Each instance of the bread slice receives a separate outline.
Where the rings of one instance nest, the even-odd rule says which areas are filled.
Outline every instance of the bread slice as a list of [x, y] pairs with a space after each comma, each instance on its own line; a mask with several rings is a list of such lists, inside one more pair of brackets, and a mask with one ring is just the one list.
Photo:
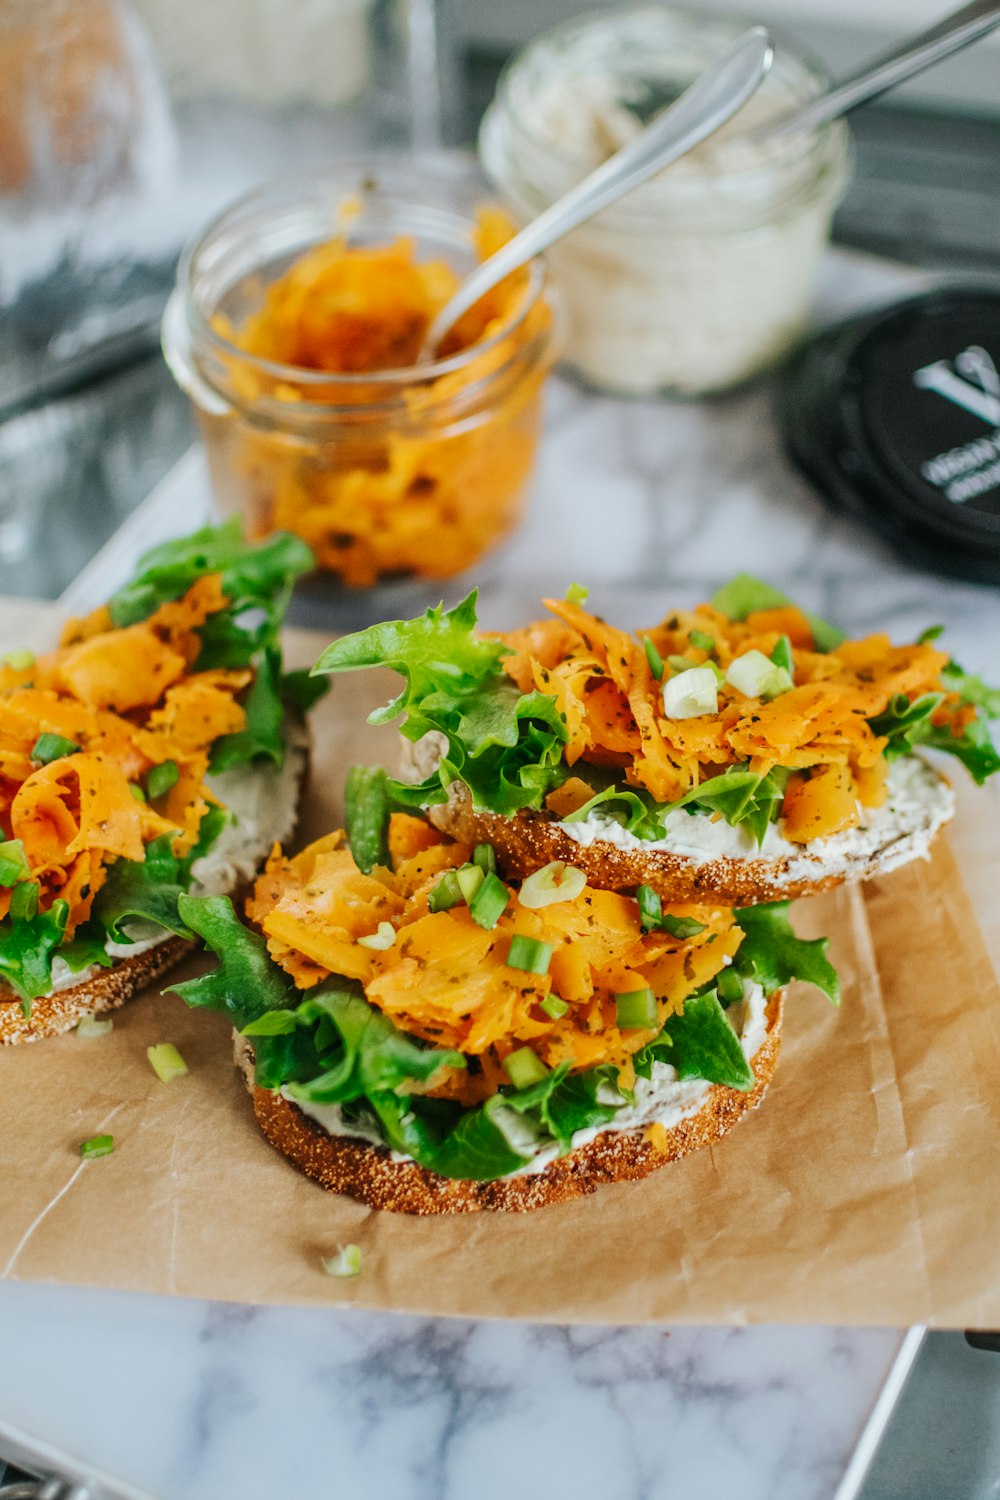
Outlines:
[[[762, 851], [736, 830], [701, 815], [676, 814], [684, 821], [674, 838], [678, 847], [640, 841], [604, 818], [585, 825], [564, 824], [549, 812], [525, 810], [510, 818], [473, 809], [466, 787], [453, 782], [449, 802], [429, 809], [428, 816], [440, 828], [465, 843], [491, 842], [506, 874], [520, 880], [553, 860], [562, 860], [583, 870], [591, 887], [630, 892], [642, 884], [651, 885], [665, 902], [716, 902], [737, 907], [813, 894], [839, 884], [878, 877], [916, 858], [927, 858], [935, 836], [954, 813], [954, 795], [949, 781], [922, 757], [909, 755], [892, 762], [887, 803], [869, 815], [868, 825], [803, 845], [792, 845], [770, 829]], [[745, 853], [714, 852], [712, 842], [744, 842]], [[699, 835], [707, 841], [704, 850], [692, 847]]]
[[661, 1167], [717, 1141], [760, 1104], [775, 1072], [780, 1047], [782, 994], [776, 991], [767, 1002], [765, 1035], [751, 1058], [756, 1082], [746, 1093], [712, 1084], [698, 1109], [658, 1135], [655, 1144], [644, 1130], [608, 1130], [539, 1171], [488, 1182], [448, 1179], [407, 1160], [394, 1160], [389, 1149], [346, 1136], [333, 1136], [283, 1094], [258, 1087], [254, 1080], [254, 1053], [248, 1040], [235, 1032], [236, 1059], [251, 1097], [254, 1114], [267, 1139], [300, 1170], [328, 1190], [349, 1195], [375, 1208], [417, 1215], [472, 1213], [487, 1211], [524, 1212], [588, 1195], [605, 1183], [641, 1179]]
[[[211, 788], [235, 815], [235, 822], [224, 830], [209, 855], [196, 863], [194, 892], [201, 894], [236, 894], [248, 886], [276, 842], [285, 841], [293, 833], [308, 771], [308, 737], [304, 728], [295, 726], [282, 769], [268, 765], [230, 771], [209, 780]], [[32, 1001], [29, 1017], [23, 1015], [19, 997], [7, 986], [0, 983], [0, 1045], [11, 1045], [56, 1036], [74, 1028], [87, 1013], [97, 1015], [119, 1008], [133, 995], [173, 968], [195, 944], [190, 940], [164, 932], [162, 937], [132, 955], [118, 947], [113, 968], [93, 967], [78, 979]]]

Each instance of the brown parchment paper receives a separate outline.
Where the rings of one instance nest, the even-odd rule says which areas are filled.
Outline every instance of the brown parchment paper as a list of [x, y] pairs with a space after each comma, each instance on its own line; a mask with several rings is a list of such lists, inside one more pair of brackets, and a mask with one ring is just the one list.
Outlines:
[[[297, 1173], [260, 1135], [232, 1065], [229, 1029], [221, 1017], [188, 1011], [176, 997], [147, 994], [117, 1013], [112, 1035], [92, 1042], [73, 1037], [0, 1051], [0, 1276], [254, 1302], [338, 1303], [440, 1314], [564, 1321], [742, 1323], [755, 1321], [1000, 1327], [1000, 992], [988, 949], [1000, 950], [1000, 894], [996, 802], [984, 791], [963, 797], [955, 832], [939, 842], [933, 858], [880, 882], [797, 904], [796, 924], [805, 935], [827, 931], [845, 986], [841, 1012], [807, 989], [794, 989], [787, 1004], [783, 1057], [763, 1107], [718, 1144], [637, 1183], [606, 1187], [585, 1201], [527, 1214], [418, 1219], [382, 1213], [325, 1193]], [[300, 835], [311, 838], [336, 824], [344, 768], [357, 759], [393, 758], [394, 735], [365, 726], [365, 712], [388, 695], [391, 679], [362, 674], [340, 679], [316, 715], [313, 777]], [[147, 1065], [145, 1048], [162, 1040], [178, 1045], [191, 1075], [165, 1087]], [[331, 1281], [318, 1259], [346, 1241], [362, 1245], [364, 1272], [353, 1281]], [[11, 645], [41, 626], [39, 611], [0, 603], [0, 628]], [[113, 1156], [81, 1164], [79, 1141], [105, 1131], [116, 1137]], [[291, 655], [302, 664], [314, 659], [323, 638], [291, 633]]]

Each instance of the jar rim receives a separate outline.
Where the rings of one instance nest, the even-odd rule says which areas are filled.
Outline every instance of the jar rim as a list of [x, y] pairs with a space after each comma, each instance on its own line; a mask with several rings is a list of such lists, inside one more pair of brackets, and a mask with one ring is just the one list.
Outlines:
[[[480, 155], [488, 169], [491, 165], [484, 144], [497, 127], [497, 110], [503, 111], [510, 126], [533, 151], [541, 151], [569, 176], [566, 183], [576, 181], [595, 166], [593, 161], [564, 147], [520, 113], [517, 85], [524, 72], [546, 49], [585, 39], [598, 28], [624, 28], [647, 21], [661, 27], [673, 23], [708, 32], [752, 24], [747, 18], [728, 12], [706, 14], [684, 4], [651, 5], [639, 3], [620, 8], [600, 7], [572, 16], [536, 36], [505, 63], [481, 127]], [[846, 127], [841, 119], [834, 119], [801, 134], [802, 146], [795, 160], [803, 168], [815, 158], [817, 176], [830, 164], [823, 148], [834, 148], [846, 142]], [[778, 54], [790, 60], [807, 81], [814, 81], [817, 92], [832, 81], [826, 68], [798, 43], [790, 41], [782, 31], [768, 26]], [[752, 163], [745, 161], [711, 172], [712, 189], [725, 191], [726, 186], [747, 182], [774, 169], [774, 163]], [[704, 191], [703, 177], [670, 180], [670, 190], [680, 198]], [[530, 184], [540, 199], [549, 202], [552, 195], [537, 181]], [[638, 216], [636, 204], [629, 209], [626, 198], [615, 210], [624, 209], [629, 217]], [[567, 79], [583, 77], [583, 71], [567, 67], [564, 74]], [[490, 170], [489, 175], [496, 181], [496, 171]], [[648, 201], [642, 207], [649, 214]]]
[[[340, 175], [354, 171], [377, 174], [380, 167], [399, 166], [403, 158], [374, 153], [367, 156], [341, 160], [335, 171], [288, 174], [258, 186], [229, 204], [184, 248], [178, 264], [177, 284], [183, 296], [184, 314], [190, 330], [197, 339], [206, 343], [217, 356], [240, 359], [245, 366], [272, 380], [303, 388], [304, 393], [318, 387], [347, 389], [375, 384], [401, 389], [419, 383], [428, 385], [442, 377], [462, 370], [512, 338], [548, 289], [549, 277], [543, 260], [538, 255], [528, 262], [529, 282], [513, 313], [486, 339], [480, 340], [451, 355], [406, 366], [362, 372], [335, 372], [284, 363], [256, 355], [219, 333], [202, 310], [194, 293], [198, 259], [226, 227], [253, 205], [264, 202], [276, 188], [306, 190], [336, 183]], [[450, 209], [450, 216], [471, 228], [475, 222], [463, 209]], [[413, 166], [436, 175], [437, 163], [424, 160]], [[336, 410], [336, 402], [322, 401], [319, 406]]]

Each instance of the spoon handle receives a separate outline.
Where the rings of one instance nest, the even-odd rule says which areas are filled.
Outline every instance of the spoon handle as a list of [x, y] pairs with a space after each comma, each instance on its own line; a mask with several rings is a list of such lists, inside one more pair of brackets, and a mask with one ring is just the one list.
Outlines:
[[580, 224], [697, 145], [734, 114], [754, 92], [771, 66], [773, 53], [767, 30], [757, 25], [738, 38], [679, 98], [650, 122], [630, 142], [549, 207], [492, 256], [475, 269], [433, 321], [424, 342], [424, 352], [433, 352], [445, 332], [494, 285]]
[[971, 0], [971, 2], [916, 36], [868, 63], [865, 67], [824, 94], [788, 115], [767, 122], [748, 135], [748, 140], [759, 140], [815, 128], [878, 96], [982, 37], [1000, 24], [1000, 0]]

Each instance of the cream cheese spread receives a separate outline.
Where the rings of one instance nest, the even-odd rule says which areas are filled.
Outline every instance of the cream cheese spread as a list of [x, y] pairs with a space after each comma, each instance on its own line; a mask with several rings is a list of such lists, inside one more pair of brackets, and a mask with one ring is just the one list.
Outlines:
[[[655, 1061], [649, 1079], [637, 1078], [634, 1089], [635, 1103], [623, 1106], [608, 1123], [573, 1134], [571, 1151], [586, 1145], [606, 1132], [637, 1131], [655, 1123], [671, 1128], [700, 1109], [714, 1086], [703, 1080], [680, 1080], [672, 1065]], [[767, 1036], [766, 1012], [767, 1000], [760, 984], [747, 982], [744, 987], [744, 1000], [726, 1011], [750, 1064]], [[373, 1121], [345, 1120], [340, 1104], [321, 1105], [297, 1099], [287, 1085], [279, 1092], [332, 1136], [341, 1136], [384, 1147], [385, 1142]], [[509, 1122], [512, 1132], [520, 1127], [516, 1142], [513, 1133], [509, 1137], [514, 1148], [531, 1157], [513, 1176], [538, 1174], [560, 1155], [558, 1146], [549, 1138], [535, 1139], [524, 1128], [523, 1120], [511, 1111], [503, 1124], [506, 1131]], [[391, 1160], [400, 1163], [413, 1159], [406, 1155], [392, 1151]]]
[[890, 764], [887, 798], [880, 808], [859, 808], [860, 825], [823, 839], [797, 845], [783, 836], [779, 823], [768, 825], [761, 847], [744, 827], [729, 825], [723, 818], [676, 809], [665, 816], [666, 837], [658, 840], [644, 840], [633, 835], [600, 806], [580, 822], [561, 822], [560, 831], [584, 848], [601, 841], [623, 850], [639, 852], [670, 852], [702, 864], [721, 857], [788, 861], [782, 873], [787, 881], [818, 876], [817, 863], [822, 865], [822, 874], [844, 874], [878, 856], [879, 869], [886, 872], [914, 858], [927, 858], [936, 832], [954, 813], [954, 792], [929, 763], [916, 755], [903, 755]]
[[[306, 742], [305, 730], [297, 730], [290, 736], [288, 749], [280, 768], [270, 764], [234, 769], [207, 779], [208, 787], [232, 816], [209, 852], [192, 866], [192, 895], [228, 894], [250, 881], [275, 842], [284, 842], [294, 829]], [[104, 950], [116, 960], [138, 956], [167, 940], [172, 934], [150, 922], [125, 924], [137, 940], [126, 944], [107, 941]], [[76, 987], [103, 971], [98, 964], [76, 973], [57, 955], [53, 957], [50, 995]]]

